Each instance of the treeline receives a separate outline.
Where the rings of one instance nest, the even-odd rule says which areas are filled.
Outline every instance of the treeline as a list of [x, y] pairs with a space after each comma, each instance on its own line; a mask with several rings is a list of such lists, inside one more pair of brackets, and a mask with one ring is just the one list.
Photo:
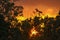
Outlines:
[[[23, 6], [14, 6], [14, 3], [9, 1], [10, 0], [1, 0], [0, 3], [0, 40], [60, 40], [60, 10], [57, 16], [56, 17], [56, 18], [46, 16], [43, 20], [43, 18], [35, 16], [34, 19], [30, 18], [31, 19], [27, 19], [23, 21], [19, 22], [18, 21], [16, 18], [18, 16], [23, 16], [23, 8], [24, 10]], [[30, 31], [34, 26], [35, 28], [39, 33], [39, 35], [35, 37], [31, 37], [31, 39], [29, 34], [31, 33], [29, 33]], [[40, 11], [36, 9], [37, 12], [41, 13], [43, 12], [40, 12]], [[38, 15], [40, 16], [40, 14]]]

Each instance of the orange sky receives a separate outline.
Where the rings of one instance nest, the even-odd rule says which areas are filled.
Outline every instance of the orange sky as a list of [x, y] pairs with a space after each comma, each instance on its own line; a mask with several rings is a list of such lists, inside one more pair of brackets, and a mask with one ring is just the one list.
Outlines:
[[16, 6], [17, 4], [18, 6], [21, 5], [24, 7], [24, 16], [27, 18], [33, 16], [34, 16], [33, 13], [34, 9], [37, 8], [42, 11], [44, 15], [43, 16], [49, 15], [49, 16], [53, 17], [57, 15], [58, 11], [60, 8], [60, 0], [14, 0]]

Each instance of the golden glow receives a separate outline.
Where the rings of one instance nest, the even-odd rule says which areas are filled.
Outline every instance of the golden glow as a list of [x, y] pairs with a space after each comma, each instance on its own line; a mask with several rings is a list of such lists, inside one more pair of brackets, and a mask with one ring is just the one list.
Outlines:
[[41, 28], [44, 28], [45, 27], [43, 22], [41, 25]]
[[20, 31], [24, 32], [22, 31], [24, 31], [20, 26]]
[[55, 12], [54, 9], [50, 8], [48, 8], [45, 13], [45, 16], [49, 15], [47, 16], [50, 17], [54, 17], [55, 19], [56, 16], [54, 12]]
[[26, 20], [26, 18], [22, 16], [17, 16], [16, 18], [18, 21], [19, 22]]
[[[60, 9], [55, 7], [54, 5], [54, 7], [48, 6], [43, 5], [45, 4], [41, 5], [43, 4], [39, 5], [41, 4], [35, 5], [30, 5], [28, 4], [27, 6], [25, 2], [24, 4], [19, 2], [15, 2], [15, 5], [20, 6], [18, 5], [22, 5], [24, 8], [24, 15], [23, 13], [24, 17], [28, 18], [32, 17], [33, 11], [34, 11], [36, 7], [37, 8], [41, 11], [42, 11], [44, 15], [42, 16], [44, 16], [48, 15], [50, 17], [55, 17], [57, 15], [57, 11]], [[35, 15], [34, 13], [33, 18]], [[30, 1], [29, 3], [31, 4]], [[45, 17], [43, 17], [43, 18], [44, 18]]]
[[38, 30], [37, 32], [34, 26], [31, 30], [30, 37], [36, 36], [38, 32]]

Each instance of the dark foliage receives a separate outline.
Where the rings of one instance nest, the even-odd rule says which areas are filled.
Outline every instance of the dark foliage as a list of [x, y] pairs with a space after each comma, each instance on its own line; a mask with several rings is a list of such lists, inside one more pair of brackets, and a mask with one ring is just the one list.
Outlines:
[[[53, 18], [48, 17], [48, 16], [43, 19], [43, 18], [35, 16], [34, 19], [29, 18], [31, 19], [29, 20], [30, 19], [26, 19], [26, 20], [19, 23], [18, 24], [18, 19], [17, 21], [16, 16], [19, 16], [17, 15], [22, 16], [23, 16], [23, 8], [24, 10], [23, 6], [14, 6], [14, 3], [9, 1], [10, 0], [0, 0], [0, 40], [60, 40], [60, 10], [57, 16], [56, 17], [56, 18], [51, 17]], [[30, 31], [33, 27], [34, 26], [41, 36], [37, 36], [32, 38], [29, 37], [29, 33]], [[42, 12], [37, 9], [35, 9], [37, 13], [38, 11], [39, 13], [38, 15], [40, 16], [40, 12], [41, 14]], [[42, 23], [44, 23], [44, 28], [41, 28]], [[44, 31], [43, 32], [39, 30], [43, 29]], [[12, 12], [13, 11], [13, 13], [11, 13], [11, 15], [8, 13]], [[12, 10], [12, 11], [11, 12], [11, 10]], [[6, 17], [7, 17], [7, 18], [6, 19]]]

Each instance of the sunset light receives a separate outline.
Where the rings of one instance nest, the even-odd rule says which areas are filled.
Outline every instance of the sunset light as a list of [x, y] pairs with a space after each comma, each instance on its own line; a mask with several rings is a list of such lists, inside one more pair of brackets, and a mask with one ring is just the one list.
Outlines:
[[26, 20], [26, 18], [22, 16], [17, 16], [16, 18], [18, 21], [19, 22]]
[[37, 35], [38, 34], [38, 30], [37, 32], [34, 26], [31, 30], [30, 37], [33, 37]]
[[60, 40], [60, 0], [0, 0], [0, 40]]

